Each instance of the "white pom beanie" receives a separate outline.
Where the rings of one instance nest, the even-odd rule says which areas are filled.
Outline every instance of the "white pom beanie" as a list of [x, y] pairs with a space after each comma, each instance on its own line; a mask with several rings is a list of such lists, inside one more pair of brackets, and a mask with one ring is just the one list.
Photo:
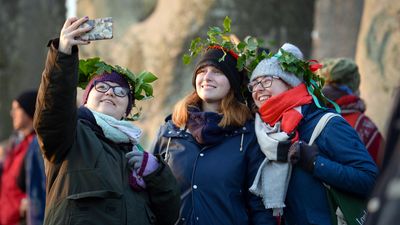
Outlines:
[[[289, 73], [285, 71], [283, 71], [280, 65], [277, 57], [273, 56], [273, 57], [266, 59], [262, 60], [256, 67], [252, 73], [250, 80], [250, 82], [256, 79], [257, 77], [269, 75], [270, 76], [276, 76], [280, 78], [292, 87], [298, 86], [303, 80], [292, 73]], [[281, 49], [292, 54], [297, 58], [301, 60], [303, 60], [303, 55], [299, 48], [294, 45], [289, 43], [284, 43], [286, 44], [282, 45]]]

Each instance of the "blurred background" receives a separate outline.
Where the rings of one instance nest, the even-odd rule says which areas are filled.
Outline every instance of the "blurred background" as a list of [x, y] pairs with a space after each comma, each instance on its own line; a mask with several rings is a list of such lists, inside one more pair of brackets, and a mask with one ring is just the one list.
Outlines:
[[154, 0], [66, 0], [0, 0], [0, 140], [7, 138], [12, 129], [9, 113], [12, 99], [26, 89], [38, 88], [47, 50], [46, 46], [49, 39], [57, 37], [67, 16], [88, 16], [92, 19], [112, 16], [114, 23], [114, 39], [105, 41], [98, 41], [80, 48], [80, 57], [85, 58], [97, 56], [112, 64], [117, 64], [128, 68], [135, 73], [145, 69], [154, 73], [160, 78], [155, 82], [153, 99], [137, 103], [143, 110], [141, 120], [135, 123], [145, 131], [143, 143], [147, 147], [177, 100], [192, 90], [191, 84], [193, 65], [183, 65], [181, 58], [187, 51], [191, 40], [196, 37], [205, 35], [209, 26], [222, 26], [223, 19], [228, 15], [232, 20], [232, 31], [242, 40], [248, 35], [265, 39], [267, 47], [274, 51], [286, 41], [298, 45], [307, 58], [321, 60], [327, 57], [351, 57], [358, 63], [361, 76], [361, 96], [367, 103], [367, 115], [371, 117], [385, 137], [388, 117], [391, 113], [395, 90], [399, 87], [400, 73], [400, 1], [390, 0], [353, 0], [349, 1], [337, 0]]

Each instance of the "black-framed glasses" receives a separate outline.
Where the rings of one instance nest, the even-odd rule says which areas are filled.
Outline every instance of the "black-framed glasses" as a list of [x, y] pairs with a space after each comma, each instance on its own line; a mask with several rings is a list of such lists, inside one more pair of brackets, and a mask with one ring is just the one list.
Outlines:
[[94, 87], [98, 92], [105, 93], [111, 88], [112, 88], [114, 94], [119, 97], [125, 97], [130, 91], [129, 89], [124, 87], [118, 86], [113, 86], [107, 83], [100, 81], [95, 81], [94, 83]]
[[261, 90], [264, 90], [272, 86], [273, 78], [277, 79], [280, 77], [274, 76], [265, 76], [265, 77], [258, 81], [255, 81], [251, 82], [247, 85], [248, 89], [250, 92], [254, 92], [256, 87], [260, 84], [263, 89]]

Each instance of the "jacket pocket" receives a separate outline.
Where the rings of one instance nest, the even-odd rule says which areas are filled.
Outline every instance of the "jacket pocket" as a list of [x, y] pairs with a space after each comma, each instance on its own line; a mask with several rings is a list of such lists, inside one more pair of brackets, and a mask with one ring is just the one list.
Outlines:
[[78, 225], [105, 224], [118, 225], [123, 223], [122, 216], [123, 218], [123, 209], [122, 194], [113, 191], [105, 190], [97, 190], [99, 191], [94, 191], [79, 193], [74, 194], [67, 197], [69, 204], [70, 212], [69, 217], [69, 224]]
[[145, 205], [145, 209], [148, 219], [151, 225], [152, 224], [156, 224], [156, 222], [157, 220], [155, 215], [151, 209], [148, 205]]

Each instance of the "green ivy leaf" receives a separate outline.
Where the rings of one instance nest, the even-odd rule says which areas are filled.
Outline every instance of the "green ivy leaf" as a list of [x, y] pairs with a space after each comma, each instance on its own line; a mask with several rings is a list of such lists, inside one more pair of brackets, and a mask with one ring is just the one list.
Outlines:
[[183, 57], [183, 63], [186, 65], [190, 63], [191, 62], [191, 58], [188, 54], [184, 54]]
[[147, 83], [145, 83], [142, 85], [144, 92], [145, 90], [145, 96], [148, 97], [152, 97], [153, 95], [153, 89], [151, 85]]
[[256, 38], [250, 37], [248, 40], [248, 49], [251, 51], [256, 51], [258, 47], [258, 42]]
[[223, 24], [224, 29], [224, 33], [231, 32], [231, 20], [227, 15], [224, 19]]
[[143, 82], [147, 83], [151, 83], [158, 79], [153, 73], [146, 71], [142, 71], [138, 76], [139, 79], [143, 80]]

